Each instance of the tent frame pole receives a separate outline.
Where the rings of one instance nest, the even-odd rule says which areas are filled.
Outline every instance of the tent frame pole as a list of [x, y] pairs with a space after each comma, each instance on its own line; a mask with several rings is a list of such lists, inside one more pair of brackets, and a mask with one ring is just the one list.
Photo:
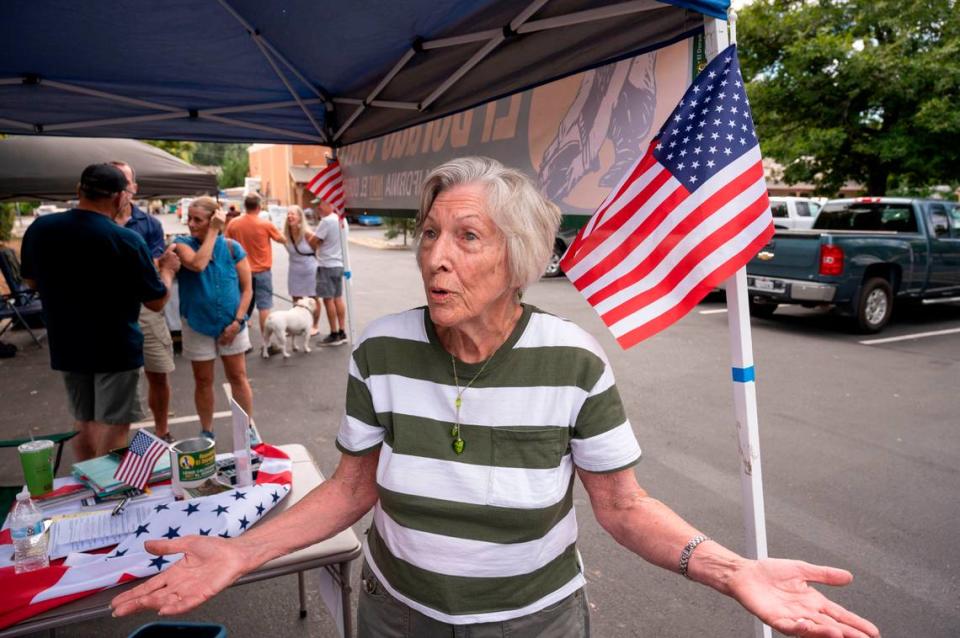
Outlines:
[[[454, 84], [484, 59], [497, 47], [507, 39], [504, 31], [500, 31], [485, 45], [452, 74], [421, 103], [421, 110], [425, 110], [444, 94]], [[509, 31], [518, 32], [531, 16], [535, 14], [549, 0], [534, 0], [519, 14], [509, 23]]]
[[[745, 553], [748, 558], [763, 559], [767, 557], [767, 544], [759, 438], [759, 428], [754, 363], [745, 266], [725, 281], [735, 409], [740, 465], [741, 493], [745, 534]], [[712, 59], [728, 46], [727, 22], [713, 18], [705, 18], [706, 53], [708, 60]], [[754, 632], [755, 638], [771, 638], [771, 628], [755, 618]]]
[[248, 33], [259, 38], [272, 55], [286, 66], [288, 70], [296, 76], [316, 97], [321, 98], [328, 106], [330, 101], [328, 94], [321, 88], [314, 85], [281, 53], [275, 48], [271, 42], [260, 34], [258, 29], [255, 28], [225, 0], [218, 0], [219, 4], [239, 22]]
[[[144, 116], [140, 119], [117, 118], [105, 120], [53, 124], [43, 130], [70, 130], [119, 123], [123, 121], [156, 121], [191, 117], [191, 112], [162, 104], [133, 98], [53, 80], [41, 80], [40, 85], [52, 88], [140, 107], [158, 110], [165, 112]], [[325, 143], [324, 138], [294, 131], [227, 118], [216, 114], [217, 109], [196, 111], [196, 119], [206, 119], [233, 126], [291, 137], [314, 143]], [[257, 110], [265, 110], [269, 108], [280, 108], [272, 105], [261, 104], [253, 106]], [[237, 107], [223, 107], [235, 112]], [[293, 106], [290, 102], [285, 106]], [[30, 124], [31, 129], [36, 128]]]
[[262, 37], [257, 34], [253, 34], [251, 38], [262, 54], [274, 72], [286, 88], [308, 120], [324, 141], [329, 140], [329, 135], [317, 122], [309, 110], [300, 97], [293, 88], [286, 76], [277, 65], [266, 46]]
[[[389, 101], [381, 100], [373, 100], [368, 103], [369, 106], [380, 108], [390, 108], [404, 110], [419, 110], [419, 104], [414, 102]], [[338, 104], [355, 105], [361, 105], [366, 104], [364, 100], [357, 98], [341, 98], [333, 98], [333, 102]]]
[[346, 130], [362, 113], [371, 102], [394, 78], [414, 56], [417, 51], [413, 48], [409, 48], [394, 66], [362, 102], [358, 108], [353, 112], [339, 129], [333, 137], [334, 141], [338, 140]]
[[600, 8], [581, 11], [554, 17], [531, 21], [517, 28], [517, 32], [523, 34], [564, 27], [634, 14], [663, 7], [661, 2], [654, 0], [631, 0], [631, 1]]
[[30, 131], [34, 130], [34, 125], [28, 123], [10, 119], [4, 118], [0, 118], [0, 125], [9, 126], [19, 128]]

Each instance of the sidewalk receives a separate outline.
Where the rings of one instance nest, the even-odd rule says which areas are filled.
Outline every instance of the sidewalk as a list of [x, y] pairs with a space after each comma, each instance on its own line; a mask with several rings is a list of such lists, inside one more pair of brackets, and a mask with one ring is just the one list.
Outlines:
[[408, 236], [407, 245], [404, 245], [402, 235], [389, 240], [385, 238], [383, 229], [379, 228], [369, 229], [363, 229], [352, 227], [349, 232], [348, 241], [353, 244], [356, 244], [378, 249], [389, 250], [413, 250], [413, 244], [412, 238]]

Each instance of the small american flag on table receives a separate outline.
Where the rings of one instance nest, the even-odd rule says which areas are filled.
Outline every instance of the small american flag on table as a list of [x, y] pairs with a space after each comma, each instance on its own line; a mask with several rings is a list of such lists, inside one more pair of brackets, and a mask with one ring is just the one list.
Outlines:
[[142, 489], [147, 483], [155, 465], [162, 455], [168, 451], [168, 446], [165, 442], [143, 430], [139, 430], [134, 437], [123, 459], [114, 475], [115, 478], [137, 489]]
[[704, 296], [746, 264], [767, 242], [774, 232], [760, 151], [734, 45], [715, 57], [695, 79], [646, 152], [610, 194], [570, 246], [560, 263], [563, 270], [601, 317], [623, 348], [628, 348], [672, 324], [692, 309]]

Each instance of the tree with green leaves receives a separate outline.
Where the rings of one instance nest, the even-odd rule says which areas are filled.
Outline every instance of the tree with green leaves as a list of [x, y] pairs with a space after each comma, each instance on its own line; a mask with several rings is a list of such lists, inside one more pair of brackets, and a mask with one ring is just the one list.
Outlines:
[[919, 188], [938, 183], [956, 183], [960, 176], [960, 8], [955, 0], [757, 0], [739, 13], [740, 60], [763, 153], [785, 166], [784, 178], [788, 183], [813, 182], [822, 194], [835, 194], [848, 179], [864, 184], [870, 195], [883, 195], [906, 184]]
[[146, 143], [161, 149], [189, 163], [193, 163], [193, 155], [198, 145], [196, 142], [167, 140], [144, 140]]
[[249, 163], [249, 157], [246, 149], [248, 145], [240, 144], [229, 144], [226, 149], [220, 164], [222, 170], [219, 177], [219, 185], [221, 189], [244, 185], [244, 178], [248, 175]]

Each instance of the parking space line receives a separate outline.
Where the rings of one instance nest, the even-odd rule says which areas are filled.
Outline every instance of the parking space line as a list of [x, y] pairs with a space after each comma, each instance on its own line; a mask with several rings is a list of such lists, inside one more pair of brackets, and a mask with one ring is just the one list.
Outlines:
[[725, 307], [724, 309], [720, 309], [704, 310], [699, 311], [699, 314], [704, 315], [716, 314], [725, 313], [728, 311]]
[[925, 338], [929, 337], [960, 333], [960, 328], [949, 329], [904, 335], [893, 337], [865, 340], [858, 341], [863, 345], [872, 345]]
[[[167, 421], [169, 425], [199, 421], [199, 415], [192, 415], [190, 416], [185, 416], [172, 418]], [[148, 427], [152, 427], [155, 425], [153, 420], [146, 420], [135, 423], [131, 425], [131, 429], [139, 429]], [[216, 419], [230, 417], [232, 413], [229, 411], [222, 411], [213, 413], [213, 418]]]

